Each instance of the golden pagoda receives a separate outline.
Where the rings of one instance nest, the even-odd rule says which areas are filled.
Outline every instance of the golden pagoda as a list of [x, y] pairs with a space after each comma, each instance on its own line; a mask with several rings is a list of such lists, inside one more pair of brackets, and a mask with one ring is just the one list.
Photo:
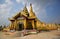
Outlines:
[[28, 30], [32, 29], [36, 29], [43, 24], [39, 19], [38, 21], [38, 19], [33, 11], [32, 4], [30, 4], [30, 8], [29, 13], [27, 7], [26, 9], [26, 4], [25, 6], [22, 11], [21, 11], [18, 13], [16, 13], [18, 14], [13, 17], [9, 19], [11, 23], [10, 24], [9, 28], [12, 29], [19, 30], [28, 29]]
[[30, 4], [30, 8], [29, 13], [26, 7], [26, 4], [25, 6], [22, 11], [21, 11], [16, 15], [8, 20], [10, 20], [10, 22], [11, 22], [9, 27], [11, 28], [9, 29], [21, 30], [26, 29], [30, 30], [31, 29], [37, 29], [38, 25], [39, 27], [42, 22], [39, 21], [36, 16], [34, 12], [33, 13], [32, 4]]

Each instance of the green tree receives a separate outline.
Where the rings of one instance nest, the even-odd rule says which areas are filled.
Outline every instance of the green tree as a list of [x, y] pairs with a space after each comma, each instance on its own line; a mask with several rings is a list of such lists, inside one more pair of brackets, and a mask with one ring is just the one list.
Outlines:
[[0, 31], [3, 29], [1, 24], [0, 29]]

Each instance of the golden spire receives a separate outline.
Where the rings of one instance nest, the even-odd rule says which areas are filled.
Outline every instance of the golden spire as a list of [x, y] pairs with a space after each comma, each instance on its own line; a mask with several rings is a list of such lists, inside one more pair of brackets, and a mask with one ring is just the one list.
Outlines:
[[25, 6], [23, 10], [23, 14], [27, 16], [29, 14], [25, 3]]
[[30, 6], [30, 12], [33, 12], [32, 5], [31, 3]]
[[24, 12], [28, 13], [28, 11], [26, 7], [26, 3], [25, 6], [23, 10]]
[[30, 17], [35, 17], [35, 15], [32, 8], [32, 4], [30, 4]]

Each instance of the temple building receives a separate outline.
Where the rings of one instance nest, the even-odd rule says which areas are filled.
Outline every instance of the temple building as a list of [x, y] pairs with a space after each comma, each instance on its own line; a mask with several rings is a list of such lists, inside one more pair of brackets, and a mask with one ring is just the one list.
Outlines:
[[[50, 23], [49, 25], [40, 21], [36, 16], [34, 10], [33, 12], [32, 4], [30, 4], [30, 8], [29, 12], [27, 8], [25, 4], [25, 7], [22, 9], [24, 10], [22, 10], [14, 16], [11, 18], [9, 18], [10, 22], [11, 22], [9, 27], [11, 31], [12, 30], [14, 29], [15, 30], [19, 30], [28, 29], [26, 30], [36, 29], [40, 28], [41, 30], [41, 27], [45, 27], [50, 28], [47, 26], [52, 26]], [[53, 24], [53, 26], [54, 26], [54, 25]]]
[[11, 22], [9, 27], [11, 28], [9, 29], [21, 30], [26, 29], [30, 30], [31, 29], [37, 29], [40, 25], [41, 27], [42, 23], [36, 16], [33, 10], [32, 5], [31, 3], [30, 6], [30, 8], [29, 12], [27, 8], [25, 4], [25, 6], [22, 11], [21, 10], [18, 14], [17, 12], [17, 15], [16, 15], [11, 18], [9, 18], [10, 22]]

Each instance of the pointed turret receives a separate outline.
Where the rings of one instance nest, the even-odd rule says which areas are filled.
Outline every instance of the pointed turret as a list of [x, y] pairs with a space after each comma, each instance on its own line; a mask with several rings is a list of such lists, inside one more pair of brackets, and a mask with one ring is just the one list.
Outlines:
[[34, 13], [32, 8], [32, 4], [30, 4], [30, 17], [36, 17]]
[[28, 11], [26, 5], [25, 6], [23, 10], [24, 12], [28, 13]]
[[31, 3], [30, 6], [30, 12], [33, 12], [32, 5]]
[[23, 14], [27, 15], [27, 17], [29, 13], [28, 12], [26, 5], [25, 6], [23, 9]]

